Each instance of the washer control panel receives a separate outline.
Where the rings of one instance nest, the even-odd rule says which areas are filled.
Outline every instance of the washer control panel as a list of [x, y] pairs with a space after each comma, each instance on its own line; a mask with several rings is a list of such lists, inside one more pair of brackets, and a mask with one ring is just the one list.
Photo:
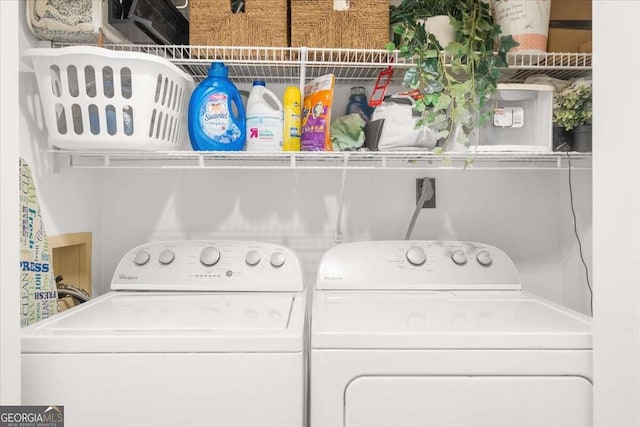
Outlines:
[[332, 248], [323, 255], [318, 272], [316, 288], [321, 289], [408, 289], [441, 290], [485, 290], [489, 289], [500, 290], [522, 289], [515, 265], [510, 258], [501, 250], [493, 246], [479, 243], [456, 241], [373, 241], [343, 244]]
[[174, 241], [145, 244], [132, 249], [123, 257], [117, 267], [112, 280], [111, 290], [182, 290], [243, 291], [304, 291], [303, 276], [298, 258], [291, 250], [280, 245], [267, 243], [236, 241]]

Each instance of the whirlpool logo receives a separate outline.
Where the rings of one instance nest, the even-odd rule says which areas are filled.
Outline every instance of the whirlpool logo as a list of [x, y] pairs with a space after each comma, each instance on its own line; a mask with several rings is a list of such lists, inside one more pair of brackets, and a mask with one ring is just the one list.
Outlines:
[[64, 406], [0, 406], [0, 427], [64, 427]]

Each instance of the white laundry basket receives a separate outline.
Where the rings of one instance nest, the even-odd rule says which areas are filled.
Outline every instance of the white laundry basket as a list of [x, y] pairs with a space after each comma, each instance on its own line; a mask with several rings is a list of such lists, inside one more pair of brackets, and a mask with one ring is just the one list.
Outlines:
[[49, 143], [57, 148], [73, 150], [131, 150], [156, 151], [190, 149], [187, 127], [187, 107], [194, 84], [193, 78], [165, 59], [149, 54], [134, 52], [122, 52], [88, 46], [73, 46], [62, 48], [39, 48], [27, 50], [23, 56], [24, 61], [31, 64], [35, 71], [49, 136]]

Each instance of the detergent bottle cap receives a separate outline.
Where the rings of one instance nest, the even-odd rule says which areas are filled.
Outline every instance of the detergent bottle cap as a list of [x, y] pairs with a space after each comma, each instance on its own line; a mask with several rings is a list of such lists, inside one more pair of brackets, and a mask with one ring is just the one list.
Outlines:
[[228, 77], [228, 68], [221, 62], [213, 62], [210, 67], [208, 71], [208, 76], [211, 77], [224, 77], [224, 78]]
[[265, 81], [259, 80], [254, 80], [253, 82], [253, 86], [261, 86], [265, 87], [266, 85]]

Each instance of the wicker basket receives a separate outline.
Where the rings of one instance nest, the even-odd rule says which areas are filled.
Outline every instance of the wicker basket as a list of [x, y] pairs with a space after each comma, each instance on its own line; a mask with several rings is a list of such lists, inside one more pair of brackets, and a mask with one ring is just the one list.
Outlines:
[[291, 0], [291, 46], [296, 47], [304, 46], [318, 48], [351, 48], [384, 49], [386, 44], [389, 40], [389, 0], [351, 0], [349, 9], [345, 11], [335, 11], [333, 0]]
[[259, 46], [282, 47], [288, 47], [287, 0], [245, 0], [245, 13], [232, 13], [230, 0], [190, 0], [190, 45], [230, 46]]

